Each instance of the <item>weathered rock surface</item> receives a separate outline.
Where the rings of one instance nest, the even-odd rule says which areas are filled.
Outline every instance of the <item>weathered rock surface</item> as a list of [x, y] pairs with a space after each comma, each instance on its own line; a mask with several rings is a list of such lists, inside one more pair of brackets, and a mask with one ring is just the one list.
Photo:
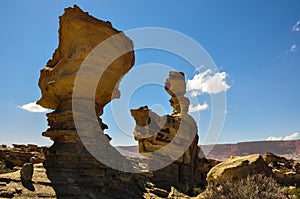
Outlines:
[[266, 163], [262, 157], [258, 154], [253, 154], [255, 155], [243, 156], [244, 157], [237, 156], [233, 156], [226, 160], [218, 164], [212, 168], [211, 169], [207, 175], [207, 179], [206, 177], [208, 183], [217, 182], [222, 181], [220, 180], [225, 180], [230, 177], [238, 179], [244, 178], [250, 175], [258, 173], [264, 173], [269, 176], [273, 175], [272, 174], [272, 170]]
[[[134, 133], [134, 137], [138, 142], [139, 148], [139, 152], [143, 155], [149, 158], [149, 162], [153, 162], [157, 165], [159, 161], [170, 160], [175, 163], [173, 163], [164, 168], [154, 172], [153, 180], [169, 186], [179, 184], [200, 184], [203, 180], [204, 176], [198, 175], [202, 172], [197, 172], [197, 169], [200, 163], [201, 158], [204, 158], [203, 153], [197, 145], [198, 143], [197, 125], [193, 118], [188, 114], [189, 100], [184, 95], [186, 91], [184, 74], [179, 72], [170, 72], [169, 77], [165, 83], [165, 89], [169, 95], [171, 95], [170, 103], [173, 108], [173, 111], [171, 115], [160, 116], [150, 110], [146, 106], [131, 110], [132, 115], [136, 121], [136, 125]], [[164, 147], [170, 147], [167, 149]]]
[[281, 185], [286, 186], [292, 186], [300, 184], [300, 163], [296, 161], [277, 156], [271, 153], [267, 153], [262, 156], [258, 154], [251, 155], [247, 156], [233, 156], [226, 160], [220, 163], [215, 166], [209, 171], [207, 175], [207, 179], [208, 183], [217, 182], [221, 180], [227, 179], [228, 177], [232, 177], [238, 179], [244, 178], [248, 175], [260, 173], [264, 173], [267, 175], [272, 177], [278, 181]]
[[289, 160], [283, 157], [280, 157], [275, 155], [271, 153], [267, 153], [263, 155], [263, 158], [266, 163], [272, 170], [274, 178], [281, 184], [286, 186], [288, 185], [292, 186], [296, 185], [300, 186], [300, 163], [293, 160]]
[[[59, 27], [59, 46], [55, 51], [52, 58], [42, 70], [39, 82], [39, 87], [41, 88], [42, 98], [37, 102], [42, 106], [54, 110], [61, 108], [62, 102], [72, 99], [73, 89], [75, 78], [82, 63], [96, 46], [108, 38], [117, 34], [120, 38], [119, 43], [109, 43], [110, 45], [106, 45], [106, 52], [96, 59], [92, 58], [93, 60], [87, 64], [98, 66], [89, 68], [91, 73], [102, 68], [103, 76], [97, 87], [95, 101], [98, 117], [103, 112], [102, 108], [114, 98], [120, 96], [118, 91], [113, 92], [115, 88], [118, 88], [118, 83], [125, 73], [127, 73], [134, 63], [133, 43], [124, 34], [112, 27], [111, 22], [99, 20], [82, 11], [80, 8], [75, 5], [74, 8], [69, 8], [65, 9], [65, 13], [60, 17]], [[117, 58], [106, 68], [106, 61], [109, 57], [113, 57], [122, 50], [129, 52]], [[86, 78], [86, 85], [81, 85], [83, 90], [88, 87], [91, 79]], [[64, 104], [65, 109], [68, 103]]]

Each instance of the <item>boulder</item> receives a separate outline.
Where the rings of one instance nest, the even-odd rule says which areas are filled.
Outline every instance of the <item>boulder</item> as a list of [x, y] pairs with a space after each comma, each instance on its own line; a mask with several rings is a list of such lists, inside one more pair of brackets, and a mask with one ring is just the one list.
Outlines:
[[211, 169], [208, 173], [206, 178], [208, 183], [217, 183], [222, 180], [226, 180], [228, 178], [234, 178], [239, 179], [247, 177], [249, 175], [260, 173], [264, 173], [268, 176], [274, 175], [272, 173], [272, 169], [268, 166], [260, 154], [254, 154], [254, 155], [244, 156], [233, 156], [226, 160], [218, 164], [212, 168]]
[[23, 181], [30, 182], [32, 180], [33, 172], [33, 164], [31, 163], [25, 163], [22, 168], [20, 172], [21, 178]]
[[30, 158], [30, 163], [35, 164], [43, 163], [45, 159], [44, 157], [40, 156], [34, 156]]

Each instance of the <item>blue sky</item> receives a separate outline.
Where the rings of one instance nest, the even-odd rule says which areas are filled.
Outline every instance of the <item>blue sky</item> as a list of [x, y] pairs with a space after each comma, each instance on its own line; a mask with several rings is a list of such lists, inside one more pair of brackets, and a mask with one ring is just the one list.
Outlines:
[[[0, 91], [2, 94], [0, 99], [1, 143], [36, 143], [42, 145], [47, 145], [51, 144], [48, 138], [44, 138], [40, 134], [47, 129], [45, 113], [32, 113], [17, 107], [35, 101], [40, 98], [40, 91], [37, 85], [40, 70], [51, 57], [58, 44], [58, 16], [62, 15], [64, 8], [77, 5], [97, 18], [110, 21], [118, 29], [126, 31], [133, 28], [148, 27], [162, 27], [178, 31], [192, 38], [202, 45], [214, 60], [220, 71], [226, 74], [226, 84], [230, 86], [226, 93], [227, 99], [227, 111], [225, 124], [218, 142], [225, 143], [254, 140], [264, 140], [270, 137], [281, 139], [297, 138], [296, 132], [300, 132], [300, 24], [300, 4], [298, 0], [285, 1], [281, 0], [277, 1], [237, 1], [232, 0], [224, 1], [168, 1], [132, 1], [128, 3], [124, 1], [57, 1], [12, 1], [0, 1], [1, 29], [0, 35], [1, 77]], [[187, 74], [187, 79], [193, 79], [195, 73], [186, 61], [165, 52], [146, 50], [136, 53], [136, 64], [133, 68], [138, 68], [140, 64], [159, 63], [171, 66], [176, 70], [183, 71]], [[148, 85], [137, 90], [130, 100], [129, 108], [137, 108], [142, 105], [150, 105], [161, 104], [168, 114], [171, 110], [168, 105], [168, 96], [160, 85]], [[113, 138], [113, 145], [135, 144], [130, 136], [121, 132], [115, 124], [109, 105], [103, 118], [110, 128], [108, 132]], [[207, 104], [207, 109], [200, 112], [199, 129], [200, 138], [204, 136], [209, 124], [211, 107], [210, 94], [205, 94], [198, 97], [200, 105]], [[121, 92], [126, 92], [126, 81], [130, 81], [125, 77], [120, 88]], [[125, 128], [133, 130], [133, 122]], [[162, 109], [157, 108], [163, 113]]]

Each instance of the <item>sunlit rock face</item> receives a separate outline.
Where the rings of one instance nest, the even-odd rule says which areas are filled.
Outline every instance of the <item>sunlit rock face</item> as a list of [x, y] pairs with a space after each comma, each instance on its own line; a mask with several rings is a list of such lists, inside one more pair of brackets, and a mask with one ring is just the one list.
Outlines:
[[186, 87], [184, 74], [180, 72], [175, 72], [171, 71], [165, 83], [165, 90], [171, 97], [170, 104], [173, 108], [173, 111], [171, 115], [160, 116], [152, 111], [146, 106], [141, 107], [137, 109], [132, 109], [131, 113], [137, 123], [134, 132], [134, 137], [138, 142], [139, 148], [139, 152], [151, 160], [155, 161], [163, 159], [167, 159], [174, 163], [161, 170], [156, 172], [158, 176], [165, 176], [160, 179], [164, 179], [166, 184], [171, 180], [169, 176], [173, 173], [172, 177], [179, 183], [185, 183], [192, 184], [202, 179], [196, 173], [200, 161], [204, 156], [201, 150], [198, 146], [198, 141], [197, 126], [195, 120], [187, 113], [190, 102], [189, 99], [184, 96], [186, 92]]

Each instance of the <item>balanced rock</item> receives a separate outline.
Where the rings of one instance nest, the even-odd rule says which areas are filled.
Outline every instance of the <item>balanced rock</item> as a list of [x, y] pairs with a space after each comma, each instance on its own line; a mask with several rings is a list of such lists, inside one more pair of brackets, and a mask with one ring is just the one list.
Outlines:
[[170, 161], [170, 164], [164, 168], [154, 172], [154, 181], [162, 183], [166, 185], [185, 184], [189, 184], [198, 183], [203, 180], [200, 175], [200, 172], [196, 173], [201, 158], [205, 158], [201, 150], [198, 146], [198, 141], [197, 126], [195, 120], [187, 113], [190, 102], [184, 95], [186, 87], [184, 74], [181, 72], [177, 72], [171, 71], [165, 83], [165, 89], [168, 94], [171, 95], [170, 103], [173, 108], [173, 111], [171, 115], [160, 116], [152, 111], [146, 106], [131, 110], [131, 114], [134, 118], [136, 122], [134, 133], [134, 138], [138, 141], [139, 151], [141, 154], [149, 158], [149, 162], [158, 166], [159, 162]]

